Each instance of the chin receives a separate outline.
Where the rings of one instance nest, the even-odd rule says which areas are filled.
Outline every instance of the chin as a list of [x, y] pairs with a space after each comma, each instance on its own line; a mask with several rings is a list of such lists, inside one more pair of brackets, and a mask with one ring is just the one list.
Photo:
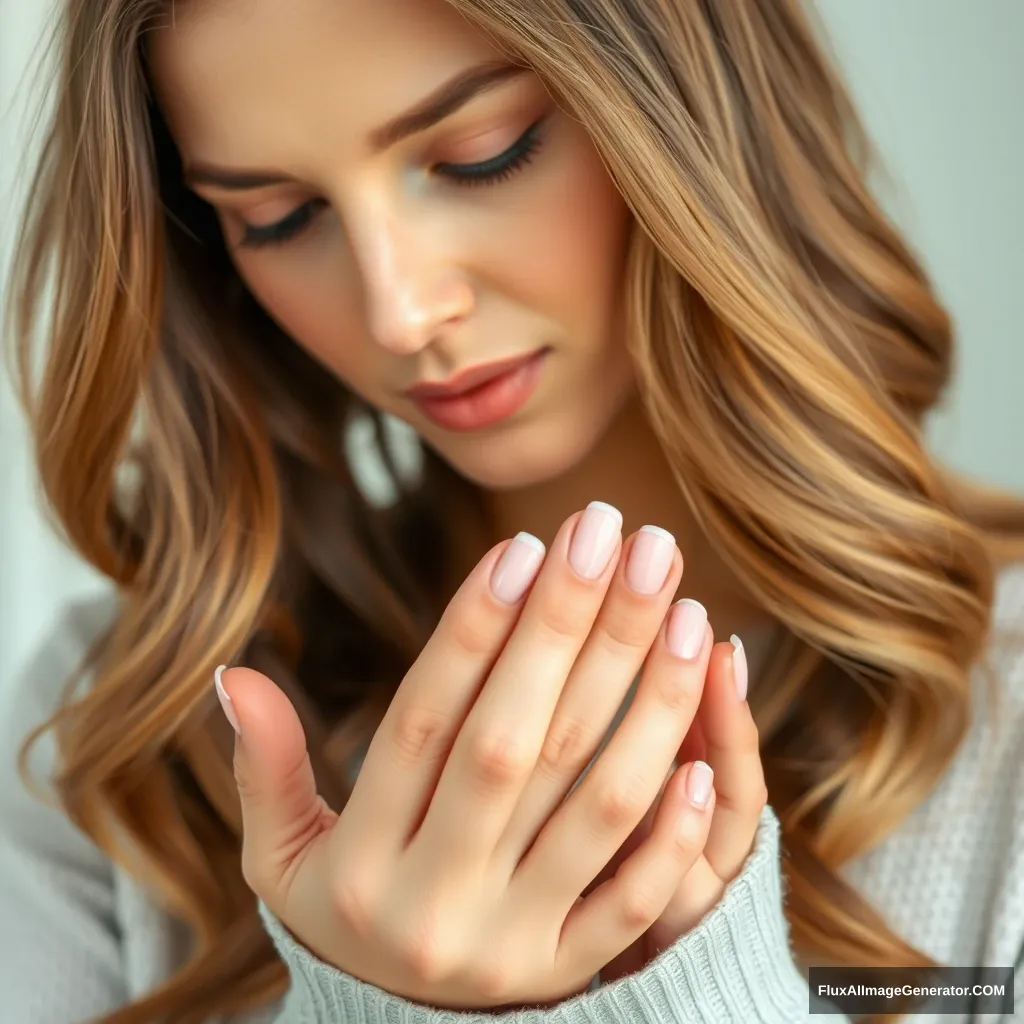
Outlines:
[[488, 438], [465, 436], [442, 445], [433, 445], [440, 455], [462, 475], [479, 486], [491, 490], [510, 490], [526, 488], [555, 479], [570, 471], [586, 457], [599, 441], [611, 416], [595, 417], [591, 409], [589, 417], [560, 417], [556, 424], [545, 418], [515, 430], [500, 431]]

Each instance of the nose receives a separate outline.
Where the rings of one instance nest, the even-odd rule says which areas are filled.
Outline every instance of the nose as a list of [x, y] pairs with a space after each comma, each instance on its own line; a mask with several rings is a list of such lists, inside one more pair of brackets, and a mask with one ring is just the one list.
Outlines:
[[363, 277], [368, 325], [373, 338], [385, 348], [401, 356], [414, 354], [438, 339], [469, 314], [474, 300], [472, 288], [449, 251], [445, 250], [444, 239], [436, 229], [432, 232], [410, 212], [401, 212], [379, 200], [363, 197], [358, 214], [350, 219], [350, 236]]

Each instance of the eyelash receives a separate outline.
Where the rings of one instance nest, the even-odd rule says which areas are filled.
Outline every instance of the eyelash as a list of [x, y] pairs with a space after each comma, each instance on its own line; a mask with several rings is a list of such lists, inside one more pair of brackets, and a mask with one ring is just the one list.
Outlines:
[[[542, 121], [536, 121], [505, 151], [494, 158], [475, 164], [438, 164], [434, 172], [450, 180], [458, 187], [477, 187], [496, 184], [506, 180], [532, 160], [542, 144], [537, 132]], [[248, 248], [257, 248], [283, 243], [299, 235], [308, 225], [318, 211], [328, 204], [323, 199], [314, 199], [301, 205], [279, 221], [266, 226], [245, 225], [241, 246]]]
[[448, 164], [439, 164], [437, 173], [449, 178], [459, 187], [477, 187], [483, 185], [496, 184], [508, 178], [532, 160], [540, 146], [538, 132], [541, 121], [533, 123], [505, 152], [486, 161], [470, 165]]

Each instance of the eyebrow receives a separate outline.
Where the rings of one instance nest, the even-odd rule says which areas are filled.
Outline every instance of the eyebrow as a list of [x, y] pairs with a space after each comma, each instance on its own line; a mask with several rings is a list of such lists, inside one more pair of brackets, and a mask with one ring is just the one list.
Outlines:
[[[412, 109], [399, 115], [369, 135], [371, 151], [380, 152], [409, 136], [428, 129], [454, 113], [478, 95], [528, 71], [527, 66], [505, 62], [488, 61], [465, 69], [443, 83]], [[184, 177], [188, 185], [204, 184], [231, 191], [249, 190], [290, 182], [289, 178], [275, 171], [235, 171], [200, 163], [185, 168]]]

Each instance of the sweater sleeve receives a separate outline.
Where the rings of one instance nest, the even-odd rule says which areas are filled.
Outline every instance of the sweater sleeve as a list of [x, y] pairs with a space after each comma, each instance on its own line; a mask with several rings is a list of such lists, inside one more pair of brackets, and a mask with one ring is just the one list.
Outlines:
[[[132, 953], [121, 941], [115, 875], [108, 859], [55, 805], [43, 803], [25, 789], [17, 773], [17, 751], [27, 732], [54, 711], [61, 689], [92, 636], [110, 614], [110, 607], [72, 607], [51, 639], [15, 680], [5, 680], [0, 716], [0, 960], [0, 989], [3, 993], [3, 1019], [25, 1024], [78, 1024], [125, 1005], [136, 994], [128, 969]], [[715, 909], [693, 930], [635, 974], [547, 1008], [497, 1013], [440, 1010], [405, 1000], [325, 964], [298, 943], [266, 907], [260, 906], [264, 924], [291, 973], [292, 984], [272, 1019], [277, 1024], [465, 1024], [503, 1020], [521, 1024], [667, 1024], [680, 1021], [695, 1024], [792, 1024], [807, 1017], [807, 986], [791, 959], [782, 901], [778, 820], [767, 807], [759, 825], [754, 851]], [[56, 756], [50, 735], [45, 735], [34, 748], [29, 770], [33, 782], [45, 785]]]
[[[3, 680], [3, 705], [0, 711], [0, 988], [3, 1020], [24, 1024], [69, 1024], [88, 1020], [124, 1004], [127, 998], [121, 945], [117, 933], [113, 876], [109, 860], [54, 806], [44, 803], [26, 790], [17, 772], [17, 753], [26, 733], [49, 715], [85, 644], [76, 626], [91, 626], [72, 617], [63, 621], [56, 641], [49, 642], [14, 680]], [[29, 763], [33, 784], [45, 784], [54, 755], [52, 739], [48, 734], [37, 743]]]
[[405, 1000], [327, 965], [301, 946], [266, 907], [261, 905], [262, 918], [293, 979], [277, 1024], [336, 1024], [349, 1021], [370, 1024], [474, 1024], [501, 1021], [511, 1024], [737, 1024], [793, 1024], [803, 1020], [849, 1022], [843, 1015], [809, 1015], [807, 983], [792, 959], [784, 913], [778, 820], [771, 808], [765, 808], [760, 821], [754, 849], [739, 876], [731, 882], [718, 905], [694, 928], [638, 972], [545, 1009], [522, 1009], [501, 1013], [440, 1010]]

